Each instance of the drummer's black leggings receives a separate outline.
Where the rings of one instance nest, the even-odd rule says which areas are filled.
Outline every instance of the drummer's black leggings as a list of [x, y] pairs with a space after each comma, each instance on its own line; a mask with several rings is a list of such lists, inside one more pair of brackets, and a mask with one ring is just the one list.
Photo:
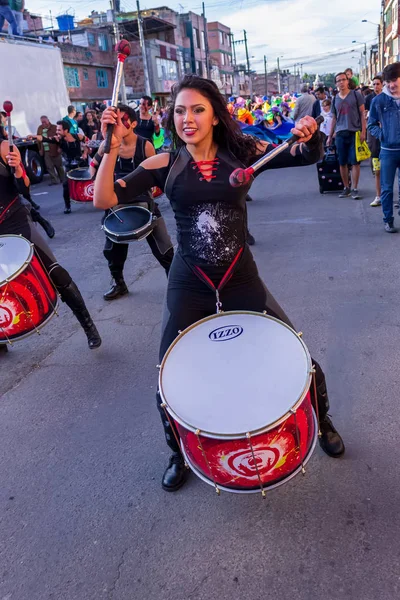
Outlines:
[[[171, 267], [164, 310], [160, 354], [160, 363], [165, 353], [180, 331], [199, 320], [216, 313], [216, 300], [215, 293], [192, 272], [180, 255], [176, 253]], [[251, 252], [247, 248], [239, 266], [232, 278], [223, 289], [220, 295], [223, 311], [240, 310], [247, 310], [259, 312], [266, 310], [269, 315], [277, 318], [296, 330], [290, 320], [259, 277]], [[329, 402], [327, 393], [324, 373], [318, 363], [312, 359], [316, 369], [317, 399], [320, 419], [324, 417], [329, 409]], [[163, 402], [157, 390], [157, 404], [161, 417], [168, 446], [175, 452], [180, 450], [163, 408], [159, 405]], [[224, 273], [223, 269], [216, 278], [212, 277], [214, 283], [219, 283]], [[311, 387], [313, 403], [315, 398]]]

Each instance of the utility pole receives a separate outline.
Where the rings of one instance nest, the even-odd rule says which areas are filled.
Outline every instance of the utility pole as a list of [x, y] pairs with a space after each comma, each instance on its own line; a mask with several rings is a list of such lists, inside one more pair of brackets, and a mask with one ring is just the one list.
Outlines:
[[208, 35], [208, 31], [206, 18], [205, 11], [205, 4], [206, 3], [202, 2], [202, 13], [204, 28], [204, 36], [205, 50], [206, 68], [207, 78], [210, 78], [210, 65], [209, 54]]
[[233, 49], [233, 60], [235, 67], [236, 65], [236, 53], [235, 46], [234, 35], [231, 33], [230, 33], [232, 49]]
[[265, 95], [269, 96], [268, 95], [268, 82], [267, 63], [267, 57], [268, 56], [264, 55], [264, 68], [265, 88]]
[[137, 4], [137, 14], [138, 26], [139, 38], [142, 56], [144, 73], [145, 91], [146, 95], [151, 96], [151, 90], [149, 76], [147, 60], [145, 44], [143, 30], [143, 24], [141, 15], [140, 11], [140, 7], [139, 0], [135, 3]]
[[277, 72], [278, 88], [278, 92], [280, 95], [281, 91], [281, 83], [280, 72], [280, 68], [279, 57], [277, 57]]
[[249, 77], [250, 75], [250, 66], [248, 50], [247, 39], [247, 35], [246, 30], [243, 30], [244, 36], [244, 40], [246, 56], [247, 69], [247, 73]]
[[[117, 4], [118, 0], [111, 0], [110, 4], [111, 4], [112, 13], [113, 19], [113, 29], [114, 33], [115, 43], [116, 44], [120, 41], [121, 37], [119, 29], [119, 25], [117, 21]], [[124, 74], [122, 74], [120, 91], [122, 104], [126, 104], [127, 102], [126, 91]], [[118, 5], [119, 7], [119, 2]]]

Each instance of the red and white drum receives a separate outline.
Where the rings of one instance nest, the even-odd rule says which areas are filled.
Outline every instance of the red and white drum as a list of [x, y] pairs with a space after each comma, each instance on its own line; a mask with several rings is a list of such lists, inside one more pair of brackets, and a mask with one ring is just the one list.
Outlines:
[[78, 168], [72, 170], [67, 173], [69, 191], [71, 200], [76, 202], [83, 203], [92, 202], [94, 194], [94, 180], [91, 176], [88, 168]]
[[57, 293], [39, 258], [35, 255], [33, 244], [21, 236], [13, 235], [0, 235], [0, 343], [13, 341], [23, 338], [32, 333], [39, 331], [56, 312], [58, 301]]
[[313, 372], [310, 356], [306, 346], [297, 333], [281, 321], [262, 313], [233, 311], [211, 316], [194, 324], [181, 333], [168, 350], [161, 364], [159, 386], [165, 408], [174, 421], [180, 436], [182, 451], [191, 469], [203, 480], [219, 489], [239, 493], [254, 492], [281, 485], [303, 470], [315, 447], [317, 436], [317, 426], [309, 391]]

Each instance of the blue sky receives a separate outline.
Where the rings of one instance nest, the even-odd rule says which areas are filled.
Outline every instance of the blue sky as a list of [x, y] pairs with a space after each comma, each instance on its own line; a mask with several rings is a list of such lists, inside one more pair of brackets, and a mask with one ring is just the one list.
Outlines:
[[[377, 38], [377, 27], [369, 23], [361, 23], [363, 18], [378, 24], [380, 9], [380, 0], [336, 0], [332, 2], [317, 0], [207, 0], [206, 5], [207, 20], [218, 20], [229, 26], [237, 39], [243, 38], [243, 29], [247, 30], [251, 68], [259, 71], [263, 71], [263, 56], [267, 54], [269, 70], [276, 66], [276, 60], [279, 55], [282, 68], [293, 68], [295, 63], [302, 63], [304, 72], [321, 73], [335, 71], [351, 66], [357, 72], [364, 41], [368, 46]], [[107, 10], [111, 4], [106, 0], [63, 0], [59, 1], [26, 0], [27, 9], [46, 17], [45, 25], [50, 26], [50, 10], [54, 17], [67, 11], [77, 18], [83, 18], [93, 10]], [[193, 11], [201, 14], [201, 0], [181, 0], [181, 4], [173, 0], [164, 4], [180, 12]], [[163, 5], [159, 1], [149, 0], [141, 0], [141, 9], [157, 7]], [[136, 10], [136, 0], [121, 0], [121, 9]], [[244, 48], [236, 45], [238, 60], [244, 60]], [[358, 43], [352, 45], [353, 39]]]

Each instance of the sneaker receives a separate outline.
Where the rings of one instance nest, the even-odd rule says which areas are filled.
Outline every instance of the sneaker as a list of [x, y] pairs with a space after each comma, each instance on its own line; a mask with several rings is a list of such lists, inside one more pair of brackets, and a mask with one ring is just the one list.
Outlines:
[[67, 208], [64, 210], [64, 214], [70, 214], [71, 212], [71, 208]]
[[399, 208], [399, 200], [397, 200], [394, 204], [394, 208]]
[[347, 188], [344, 188], [342, 192], [339, 194], [339, 198], [344, 198], [349, 197], [351, 196], [351, 192], [350, 188], [346, 187]]
[[385, 223], [385, 224], [384, 228], [386, 232], [391, 233], [396, 233], [398, 230], [394, 227], [393, 223]]
[[353, 199], [362, 199], [362, 197], [359, 193], [357, 189], [353, 189], [351, 192], [351, 195]]
[[370, 206], [373, 207], [381, 206], [381, 200], [380, 196], [376, 196], [374, 200], [370, 203]]

